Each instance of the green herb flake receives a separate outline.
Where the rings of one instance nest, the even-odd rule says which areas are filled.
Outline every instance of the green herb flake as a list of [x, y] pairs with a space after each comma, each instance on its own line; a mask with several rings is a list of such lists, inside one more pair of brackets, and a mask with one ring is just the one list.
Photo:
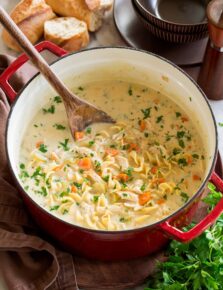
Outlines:
[[65, 139], [64, 142], [59, 142], [59, 144], [63, 147], [64, 151], [68, 151], [70, 149], [68, 145], [69, 139]]
[[93, 202], [96, 203], [98, 202], [99, 196], [93, 196]]
[[146, 119], [150, 117], [151, 111], [151, 107], [145, 109], [141, 109], [141, 113], [142, 112], [144, 116], [143, 119]]
[[186, 203], [188, 201], [189, 197], [187, 193], [183, 192], [180, 193], [180, 194], [183, 202]]
[[68, 210], [66, 209], [64, 209], [62, 213], [64, 215], [68, 213]]
[[134, 169], [131, 167], [127, 168], [124, 172], [125, 173], [130, 177], [132, 176], [132, 173]]
[[182, 114], [179, 112], [177, 112], [175, 113], [177, 118], [179, 118]]
[[42, 109], [44, 114], [50, 113], [53, 114], [55, 113], [55, 107], [56, 106], [52, 105], [50, 107], [46, 109], [47, 108], [44, 108]]
[[57, 103], [62, 103], [62, 100], [60, 96], [55, 96], [54, 98], [54, 102]]
[[145, 182], [140, 188], [141, 191], [145, 191], [146, 186]]
[[188, 164], [185, 158], [180, 158], [178, 161], [178, 165], [183, 166], [187, 166]]
[[91, 140], [92, 141], [88, 141], [90, 142], [88, 143], [90, 147], [94, 145], [95, 141]]
[[195, 159], [199, 159], [199, 155], [197, 154], [192, 154], [192, 157]]
[[149, 135], [149, 133], [145, 132], [144, 135], [147, 139]]
[[20, 169], [25, 169], [25, 164], [21, 163], [20, 165]]
[[160, 123], [163, 119], [163, 118], [162, 114], [161, 116], [158, 116], [156, 120], [156, 123]]
[[218, 125], [221, 127], [223, 127], [223, 122], [219, 122]]
[[79, 85], [78, 90], [83, 91], [84, 89], [81, 85], [80, 87]]
[[50, 211], [54, 211], [59, 209], [60, 206], [59, 205], [55, 205], [55, 206], [50, 207]]
[[66, 128], [66, 127], [60, 124], [54, 124], [53, 127], [54, 127], [58, 130], [65, 130]]
[[109, 180], [109, 175], [105, 176], [101, 178], [106, 182], [110, 181]]
[[39, 193], [44, 196], [47, 196], [47, 191], [45, 187], [41, 187], [41, 191]]
[[181, 138], [178, 142], [178, 143], [181, 148], [185, 148], [185, 144], [183, 140]]
[[47, 150], [47, 146], [46, 145], [42, 143], [43, 144], [40, 144], [39, 148], [37, 149], [43, 153], [45, 153], [49, 150]]
[[120, 217], [119, 221], [121, 222], [125, 222], [127, 220], [123, 217]]
[[81, 189], [82, 185], [81, 183], [74, 182], [73, 184], [79, 189]]
[[181, 153], [181, 149], [177, 148], [174, 148], [173, 151], [173, 155], [177, 155]]
[[89, 126], [86, 130], [86, 134], [91, 134], [92, 130], [91, 126], [90, 128]]
[[132, 88], [130, 87], [129, 86], [128, 92], [129, 96], [132, 96], [133, 94]]
[[36, 124], [32, 125], [37, 128], [39, 126]]

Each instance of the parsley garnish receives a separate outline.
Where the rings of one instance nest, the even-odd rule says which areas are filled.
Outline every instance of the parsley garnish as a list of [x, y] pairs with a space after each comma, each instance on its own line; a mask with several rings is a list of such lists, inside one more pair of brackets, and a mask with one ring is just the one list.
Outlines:
[[90, 142], [88, 143], [90, 147], [94, 145], [95, 141], [91, 140], [92, 141], [88, 141]]
[[181, 149], [177, 148], [174, 148], [173, 151], [173, 155], [176, 155], [181, 153]]
[[183, 140], [181, 138], [178, 142], [180, 147], [185, 148], [185, 144]]
[[59, 142], [59, 144], [63, 147], [64, 151], [68, 151], [70, 148], [68, 146], [69, 139], [65, 139], [64, 142]]
[[74, 182], [73, 184], [79, 189], [81, 189], [82, 185], [81, 183]]
[[192, 157], [196, 159], [199, 159], [199, 155], [197, 154], [192, 154]]
[[66, 128], [66, 127], [60, 124], [54, 124], [53, 127], [54, 127], [58, 130], [65, 130]]
[[46, 153], [47, 151], [47, 146], [43, 144], [40, 144], [39, 149], [39, 151], [43, 152], [41, 153]]
[[96, 203], [98, 201], [99, 197], [100, 196], [93, 196], [93, 202]]
[[44, 114], [49, 113], [54, 114], [55, 112], [55, 106], [54, 105], [50, 105], [52, 106], [47, 109], [45, 108], [42, 109], [44, 113]]
[[178, 165], [183, 166], [187, 166], [188, 164], [185, 158], [180, 158], [178, 161]]
[[50, 207], [50, 211], [58, 210], [59, 206], [60, 205], [57, 205]]
[[87, 135], [88, 134], [91, 134], [92, 129], [90, 128], [92, 127], [88, 127], [86, 130]]
[[123, 172], [126, 173], [130, 178], [132, 175], [133, 169], [134, 168], [130, 167]]
[[21, 163], [20, 165], [20, 169], [25, 169], [25, 164]]
[[180, 112], [176, 112], [176, 116], [177, 118], [181, 116], [181, 113]]
[[142, 109], [141, 108], [141, 112], [142, 112], [144, 116], [143, 119], [146, 119], [150, 117], [151, 110], [151, 106], [150, 108]]
[[223, 122], [219, 122], [218, 125], [221, 127], [223, 127]]
[[101, 178], [106, 182], [108, 182], [109, 178], [109, 175], [105, 176]]
[[156, 120], [156, 123], [160, 123], [163, 119], [163, 118], [162, 114], [161, 116], [158, 116]]
[[180, 193], [180, 194], [183, 202], [186, 203], [188, 201], [189, 197], [187, 193], [183, 192]]
[[129, 87], [128, 92], [129, 95], [132, 96], [133, 92], [131, 87]]
[[145, 182], [140, 188], [141, 191], [144, 191], [146, 187], [146, 186]]
[[57, 103], [62, 103], [61, 97], [59, 96], [55, 96], [54, 98], [54, 102]]

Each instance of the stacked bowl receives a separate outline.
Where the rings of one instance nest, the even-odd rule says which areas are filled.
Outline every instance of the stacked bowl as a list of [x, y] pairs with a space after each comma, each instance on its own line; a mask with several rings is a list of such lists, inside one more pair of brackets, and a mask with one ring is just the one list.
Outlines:
[[206, 15], [206, 8], [210, 0], [139, 0], [132, 0], [132, 4], [135, 11], [140, 20], [146, 28], [149, 31], [156, 36], [166, 41], [178, 43], [183, 43], [195, 41], [199, 40], [206, 37], [208, 33], [208, 29]]

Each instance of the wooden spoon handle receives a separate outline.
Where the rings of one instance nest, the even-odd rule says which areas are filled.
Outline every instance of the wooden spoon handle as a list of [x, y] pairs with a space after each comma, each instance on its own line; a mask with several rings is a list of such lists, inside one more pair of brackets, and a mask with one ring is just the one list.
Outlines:
[[20, 46], [29, 57], [32, 62], [38, 70], [42, 73], [52, 86], [63, 99], [65, 103], [72, 98], [72, 102], [76, 103], [78, 105], [82, 102], [78, 97], [74, 97], [70, 90], [66, 87], [63, 83], [51, 69], [48, 64], [38, 51], [37, 51], [31, 43], [10, 17], [4, 9], [0, 6], [0, 21], [5, 28], [14, 38]]

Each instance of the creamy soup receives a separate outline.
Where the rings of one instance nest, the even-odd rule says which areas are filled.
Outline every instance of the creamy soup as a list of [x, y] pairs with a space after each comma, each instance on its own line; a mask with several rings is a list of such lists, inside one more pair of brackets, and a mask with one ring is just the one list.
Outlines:
[[83, 132], [76, 132], [73, 140], [69, 129], [64, 106], [59, 96], [51, 97], [49, 101], [37, 114], [28, 128], [24, 138], [20, 155], [20, 178], [24, 188], [32, 198], [45, 209], [54, 215], [70, 223], [93, 229], [112, 230], [122, 230], [136, 228], [151, 224], [169, 215], [178, 209], [194, 195], [200, 186], [205, 172], [205, 152], [201, 137], [195, 123], [186, 112], [168, 98], [153, 90], [144, 86], [120, 81], [106, 81], [102, 82], [89, 83], [74, 89], [75, 93], [104, 110], [116, 120], [116, 124], [95, 124], [86, 128]]

